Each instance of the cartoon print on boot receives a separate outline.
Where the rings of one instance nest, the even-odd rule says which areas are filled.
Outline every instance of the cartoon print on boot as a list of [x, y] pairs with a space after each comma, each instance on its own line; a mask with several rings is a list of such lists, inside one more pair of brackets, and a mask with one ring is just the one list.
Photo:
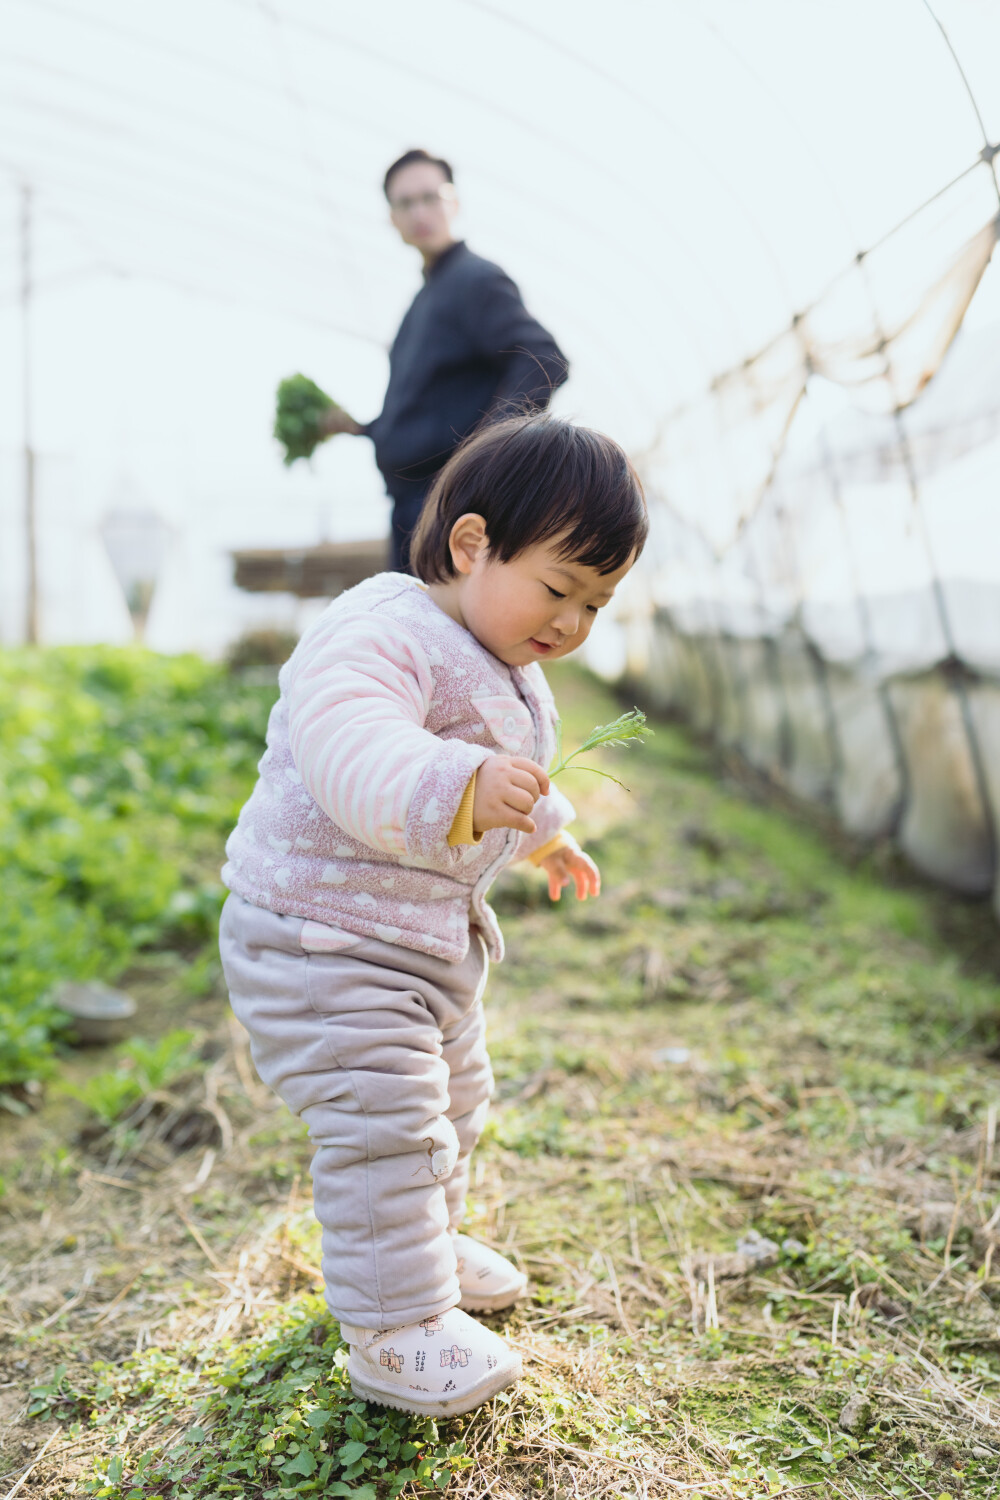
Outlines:
[[440, 1351], [440, 1363], [442, 1368], [465, 1368], [468, 1364], [471, 1353], [471, 1348], [462, 1348], [455, 1344], [449, 1349]]
[[421, 1321], [419, 1325], [425, 1330], [425, 1336], [430, 1336], [442, 1330], [443, 1326], [443, 1321], [441, 1315], [433, 1315]]
[[391, 1347], [387, 1349], [383, 1347], [380, 1351], [380, 1365], [391, 1370], [395, 1374], [401, 1373], [404, 1361], [404, 1356], [395, 1352]]

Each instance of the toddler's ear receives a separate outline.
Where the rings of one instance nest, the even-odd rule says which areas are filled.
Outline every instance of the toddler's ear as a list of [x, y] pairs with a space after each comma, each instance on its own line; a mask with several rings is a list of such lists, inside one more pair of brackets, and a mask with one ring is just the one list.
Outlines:
[[465, 513], [455, 522], [449, 535], [449, 548], [452, 561], [457, 573], [465, 575], [470, 574], [477, 558], [488, 550], [488, 539], [483, 517], [474, 513]]

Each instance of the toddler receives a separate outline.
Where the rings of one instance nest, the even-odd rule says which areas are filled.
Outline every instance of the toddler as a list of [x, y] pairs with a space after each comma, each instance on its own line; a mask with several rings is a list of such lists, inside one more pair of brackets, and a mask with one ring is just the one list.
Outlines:
[[489, 960], [503, 957], [502, 935], [485, 896], [503, 867], [525, 857], [546, 870], [553, 900], [572, 882], [578, 898], [599, 894], [599, 870], [565, 830], [574, 810], [545, 774], [554, 751], [555, 707], [539, 663], [563, 657], [580, 645], [642, 548], [648, 523], [640, 482], [620, 446], [594, 431], [546, 416], [499, 421], [471, 438], [449, 459], [428, 497], [411, 545], [416, 577], [384, 572], [339, 596], [305, 634], [281, 672], [258, 782], [228, 842], [220, 947], [234, 1011], [248, 1032], [258, 1073], [310, 1128], [315, 1211], [322, 1225], [324, 1294], [350, 1348], [348, 1372], [357, 1396], [406, 1411], [436, 1417], [469, 1411], [511, 1383], [521, 1373], [518, 1354], [470, 1313], [507, 1307], [526, 1291], [526, 1279], [507, 1259], [461, 1234], [470, 1155], [483, 1128], [492, 1084], [481, 1005]]

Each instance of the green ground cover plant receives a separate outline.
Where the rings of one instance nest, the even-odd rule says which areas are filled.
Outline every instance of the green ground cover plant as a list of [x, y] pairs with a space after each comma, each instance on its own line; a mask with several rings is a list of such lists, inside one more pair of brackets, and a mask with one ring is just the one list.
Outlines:
[[[188, 950], [154, 950], [145, 960], [142, 1047], [73, 1056], [67, 1082], [89, 1101], [51, 1084], [32, 1116], [9, 1121], [7, 1198], [0, 1200], [0, 1491], [22, 1482], [18, 1500], [69, 1495], [135, 1500], [235, 1494], [258, 1500], [325, 1493], [375, 1500], [446, 1493], [455, 1500], [656, 1500], [660, 1497], [987, 1500], [1000, 1496], [1000, 1144], [1000, 947], [989, 911], [920, 886], [880, 850], [861, 854], [770, 802], [738, 766], [726, 767], [675, 726], [663, 724], [627, 765], [631, 794], [599, 776], [568, 781], [583, 841], [602, 866], [603, 898], [551, 907], [537, 871], [510, 871], [496, 892], [510, 958], [491, 973], [488, 1002], [496, 1100], [474, 1167], [468, 1229], [515, 1258], [530, 1273], [531, 1299], [494, 1321], [523, 1353], [525, 1379], [491, 1407], [449, 1423], [425, 1424], [354, 1401], [344, 1379], [344, 1351], [320, 1298], [319, 1236], [309, 1208], [309, 1144], [300, 1125], [259, 1083], [217, 983], [190, 984]], [[609, 694], [570, 669], [551, 673], [572, 745], [618, 712]], [[107, 1078], [137, 1078], [151, 1091], [117, 1113]]]
[[[103, 1414], [113, 1407], [120, 1422], [137, 1436], [148, 1423], [162, 1423], [165, 1411], [181, 1420], [174, 1432], [130, 1467], [124, 1454], [112, 1454], [86, 1488], [95, 1498], [121, 1495], [126, 1471], [129, 1490], [136, 1496], [167, 1492], [195, 1500], [247, 1493], [249, 1488], [293, 1495], [353, 1496], [355, 1500], [391, 1500], [414, 1484], [427, 1493], [440, 1492], [468, 1462], [461, 1439], [441, 1437], [436, 1422], [410, 1418], [399, 1412], [374, 1412], [353, 1396], [346, 1374], [347, 1352], [314, 1296], [297, 1300], [277, 1326], [208, 1362], [192, 1347], [167, 1355], [157, 1350], [118, 1365], [99, 1365], [91, 1397], [75, 1392], [62, 1367], [32, 1391], [32, 1414], [84, 1418], [98, 1405]], [[196, 1423], [186, 1420], [193, 1401], [199, 1403]], [[225, 1440], [205, 1444], [212, 1431]]]
[[0, 973], [0, 1089], [36, 1079], [50, 1070], [54, 1043], [67, 1026], [47, 997], [59, 979], [117, 979], [139, 952], [168, 945], [192, 953], [211, 940], [222, 893], [217, 874], [221, 841], [231, 827], [258, 758], [272, 690], [242, 686], [219, 668], [193, 656], [163, 657], [147, 651], [90, 647], [0, 653]]

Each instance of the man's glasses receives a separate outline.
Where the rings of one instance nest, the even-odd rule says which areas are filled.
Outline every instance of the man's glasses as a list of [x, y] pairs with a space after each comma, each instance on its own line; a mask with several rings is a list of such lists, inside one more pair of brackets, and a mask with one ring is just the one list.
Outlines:
[[454, 198], [454, 187], [447, 183], [442, 185], [439, 189], [408, 197], [401, 197], [390, 202], [392, 212], [406, 215], [418, 208], [432, 209], [440, 203]]

